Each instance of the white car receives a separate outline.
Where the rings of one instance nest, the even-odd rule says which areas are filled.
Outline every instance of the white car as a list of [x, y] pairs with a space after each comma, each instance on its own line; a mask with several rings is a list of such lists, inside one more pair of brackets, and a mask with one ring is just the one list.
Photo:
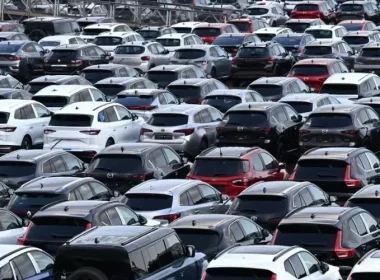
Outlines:
[[328, 42], [336, 40], [342, 40], [343, 36], [346, 35], [347, 31], [345, 27], [344, 26], [336, 25], [317, 25], [309, 27], [304, 32], [312, 35], [318, 40], [324, 42]]
[[227, 249], [219, 254], [210, 262], [202, 279], [204, 280], [219, 279], [216, 277], [221, 276], [236, 280], [254, 277], [251, 279], [260, 279], [283, 280], [294, 280], [298, 279], [307, 280], [342, 280], [338, 267], [332, 266], [317, 260], [313, 254], [303, 248], [271, 245], [256, 245], [240, 246], [236, 245]]
[[[24, 235], [27, 225], [27, 221], [20, 218], [10, 211], [3, 208], [0, 208], [0, 244], [17, 244], [17, 239]], [[1, 254], [0, 257], [1, 259]]]
[[178, 32], [176, 33], [192, 33], [193, 29], [198, 25], [203, 23], [201, 22], [180, 22], [182, 23], [177, 23], [170, 26], [173, 28]]
[[29, 149], [35, 146], [42, 146], [45, 126], [49, 123], [51, 116], [51, 112], [43, 105], [38, 102], [31, 100], [9, 99], [0, 100], [0, 154], [9, 152], [20, 147], [23, 149]]
[[83, 85], [52, 85], [44, 88], [39, 91], [33, 95], [32, 100], [39, 102], [47, 107], [50, 111], [54, 112], [67, 105], [72, 103], [84, 101], [108, 101], [106, 96], [99, 90], [93, 86]]
[[44, 149], [62, 149], [71, 152], [81, 158], [86, 159], [90, 159], [97, 153], [106, 147], [117, 143], [130, 142], [138, 142], [140, 130], [145, 121], [131, 113], [123, 106], [117, 103], [101, 102], [80, 102], [67, 105], [53, 115], [49, 124], [44, 131]]
[[181, 47], [195, 45], [200, 45], [204, 44], [203, 40], [197, 35], [196, 34], [174, 33], [172, 34], [168, 34], [161, 36], [156, 39], [156, 42], [160, 43], [162, 46], [171, 52], [172, 56], [176, 50]]
[[23, 89], [24, 87], [24, 85], [16, 79], [11, 76], [12, 75], [7, 74], [3, 76], [0, 76], [0, 88], [8, 88], [19, 89]]
[[122, 45], [129, 42], [144, 42], [145, 40], [139, 33], [135, 32], [105, 32], [95, 37], [93, 43], [97, 45], [101, 48], [106, 52], [110, 52], [113, 55], [114, 50], [118, 47], [116, 46]]
[[290, 28], [276, 27], [270, 27], [266, 28], [262, 28], [252, 33], [255, 34], [264, 42], [270, 41], [276, 36], [282, 34], [287, 34], [292, 33], [292, 30]]
[[356, 264], [352, 269], [347, 279], [350, 280], [358, 280], [363, 279], [372, 280], [379, 279], [380, 273], [379, 258], [380, 260], [380, 250], [374, 249], [373, 249], [363, 256]]
[[78, 36], [70, 35], [56, 35], [54, 36], [49, 36], [45, 37], [38, 42], [38, 44], [44, 48], [46, 50], [50, 50], [50, 51], [57, 46], [61, 45], [74, 44], [85, 44], [87, 43], [83, 39]]
[[80, 36], [84, 40], [89, 43], [92, 43], [95, 37], [104, 32], [130, 32], [134, 31], [126, 24], [120, 23], [99, 23], [97, 24], [93, 24], [86, 26]]

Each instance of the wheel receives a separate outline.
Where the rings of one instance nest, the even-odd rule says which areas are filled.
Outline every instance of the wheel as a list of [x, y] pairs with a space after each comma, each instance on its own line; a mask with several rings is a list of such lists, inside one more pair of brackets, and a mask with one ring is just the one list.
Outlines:
[[283, 142], [280, 139], [277, 145], [276, 155], [277, 159], [279, 162], [283, 162], [284, 156], [285, 151]]
[[207, 140], [203, 139], [202, 139], [200, 144], [200, 148], [201, 152], [208, 148], [208, 145]]
[[30, 138], [31, 137], [25, 136], [22, 141], [21, 145], [21, 149], [23, 149], [28, 150], [32, 148], [32, 142]]
[[216, 69], [214, 68], [212, 68], [211, 73], [211, 77], [216, 79], [217, 77]]
[[108, 147], [115, 144], [113, 139], [109, 138], [106, 143], [105, 147]]
[[99, 270], [95, 268], [88, 267], [84, 267], [77, 270], [70, 274], [70, 276], [66, 279], [69, 280], [80, 280], [84, 279], [91, 280], [108, 280], [108, 278], [104, 273]]

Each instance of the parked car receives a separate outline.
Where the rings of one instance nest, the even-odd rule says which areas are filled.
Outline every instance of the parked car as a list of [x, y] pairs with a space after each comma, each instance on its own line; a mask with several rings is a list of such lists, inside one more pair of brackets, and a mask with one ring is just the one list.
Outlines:
[[0, 244], [10, 244], [14, 245], [17, 244], [17, 239], [24, 234], [29, 223], [29, 221], [25, 219], [22, 219], [12, 212], [6, 209], [2, 208], [0, 210]]
[[24, 89], [32, 94], [36, 93], [40, 90], [48, 86], [53, 85], [92, 85], [90, 82], [83, 78], [77, 75], [45, 75], [36, 78], [32, 80], [26, 85]]

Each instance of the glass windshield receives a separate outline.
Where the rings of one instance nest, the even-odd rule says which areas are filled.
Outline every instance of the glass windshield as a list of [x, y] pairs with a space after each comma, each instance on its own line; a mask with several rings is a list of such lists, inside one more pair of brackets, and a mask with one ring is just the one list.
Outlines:
[[260, 214], [273, 214], [273, 213], [281, 215], [286, 215], [288, 202], [286, 198], [282, 196], [266, 195], [243, 195], [236, 198], [231, 207], [232, 213], [235, 211], [240, 213], [251, 214], [255, 213]]
[[289, 46], [298, 47], [302, 38], [301, 36], [296, 36], [292, 37], [288, 36], [290, 37], [274, 37], [273, 40], [274, 41], [282, 45], [283, 46]]
[[261, 33], [254, 33], [262, 40], [260, 41], [266, 42], [271, 41], [276, 35], [277, 34]]
[[291, 101], [287, 101], [283, 103], [286, 103], [292, 106], [299, 114], [311, 112], [313, 109], [313, 104], [309, 102], [301, 102]]
[[267, 270], [258, 269], [244, 268], [240, 268], [232, 267], [230, 268], [223, 267], [219, 268], [211, 268], [207, 269], [207, 273], [204, 280], [269, 280], [273, 279], [272, 275], [274, 275], [271, 271]]
[[332, 53], [332, 48], [329, 46], [307, 46], [306, 48], [305, 46], [304, 54], [309, 55], [327, 55]]
[[305, 30], [306, 29], [310, 27], [310, 25], [309, 23], [297, 22], [289, 22], [285, 24], [285, 27], [289, 28], [294, 32], [298, 32], [303, 33]]
[[239, 159], [214, 158], [213, 158], [199, 158], [201, 159], [196, 159], [193, 165], [192, 169], [190, 173], [199, 176], [209, 176], [213, 177], [218, 176], [222, 177], [223, 176], [233, 176], [242, 174], [246, 172], [245, 165], [248, 164], [248, 161], [243, 161]]
[[180, 49], [175, 52], [174, 57], [178, 59], [196, 59], [204, 57], [206, 54], [207, 53], [203, 50], [191, 49]]
[[115, 50], [115, 54], [142, 54], [145, 50], [145, 48], [141, 46], [118, 46]]
[[305, 124], [312, 128], [337, 128], [351, 126], [353, 125], [353, 123], [350, 115], [342, 114], [312, 114], [307, 120]]
[[294, 9], [294, 11], [300, 11], [304, 12], [309, 11], [319, 11], [319, 6], [316, 4], [297, 4]]
[[97, 37], [95, 38], [93, 43], [97, 45], [106, 46], [111, 46], [120, 45], [122, 42], [122, 38], [120, 37], [110, 37], [112, 36], [107, 37], [101, 36], [102, 37]]
[[282, 88], [280, 85], [264, 84], [253, 84], [249, 86], [249, 89], [254, 90], [261, 94], [263, 97], [270, 96], [278, 95], [282, 95]]
[[87, 170], [88, 173], [95, 172], [107, 172], [118, 173], [140, 174], [144, 173], [142, 162], [141, 158], [139, 156], [129, 155], [108, 154], [100, 155], [93, 160]]
[[192, 32], [192, 28], [184, 27], [172, 27], [178, 32], [176, 33], [180, 33], [187, 34]]
[[68, 59], [75, 59], [77, 54], [76, 50], [55, 50], [53, 49], [50, 56], [48, 57], [51, 59], [61, 59], [59, 58]]
[[176, 85], [172, 85], [167, 87], [167, 90], [176, 96], [177, 98], [182, 100], [184, 98], [199, 99], [201, 94], [201, 88], [197, 86]]
[[207, 104], [214, 107], [214, 106], [218, 107], [219, 106], [225, 107], [225, 106], [230, 108], [234, 106], [235, 105], [240, 104], [242, 101], [240, 97], [238, 96], [234, 96], [216, 95], [212, 95], [214, 96], [209, 96], [204, 99], [203, 104]]
[[380, 49], [378, 48], [363, 48], [362, 51], [361, 51], [359, 56], [366, 57], [380, 57]]
[[215, 39], [212, 44], [214, 45], [225, 46], [239, 46], [242, 44], [245, 37], [243, 36], [220, 36]]
[[151, 118], [146, 123], [155, 126], [166, 126], [164, 127], [177, 126], [184, 125], [188, 123], [188, 116], [184, 114], [168, 114], [156, 113], [151, 116]]
[[264, 8], [260, 8], [256, 7], [258, 8], [248, 8], [247, 11], [248, 9], [248, 14], [251, 15], [263, 15], [268, 13], [268, 9]]
[[148, 106], [152, 104], [152, 102], [156, 99], [151, 95], [145, 95], [133, 96], [130, 95], [126, 96], [120, 95], [113, 101], [119, 103], [130, 109], [135, 109], [132, 107]]
[[33, 175], [35, 174], [36, 167], [37, 166], [33, 163], [18, 161], [0, 161], [0, 177], [6, 177], [4, 178], [11, 177], [21, 177]]
[[305, 32], [312, 35], [317, 39], [331, 39], [332, 37], [332, 31], [328, 30], [312, 29], [305, 31]]
[[8, 43], [4, 44], [5, 43], [1, 44], [0, 45], [0, 53], [14, 53], [18, 52], [19, 48], [20, 50], [21, 45], [17, 44], [6, 44]]
[[68, 97], [60, 96], [33, 96], [31, 99], [41, 103], [47, 107], [60, 107], [60, 108], [68, 104], [69, 103], [69, 99]]
[[318, 180], [332, 178], [332, 179], [337, 178], [343, 179], [345, 175], [347, 164], [346, 162], [337, 160], [321, 160], [315, 159], [317, 160], [301, 160], [298, 162], [298, 166], [295, 172], [295, 181], [304, 180], [311, 180], [309, 181]]
[[268, 51], [268, 49], [263, 47], [242, 47], [244, 48], [240, 48], [237, 54], [237, 57], [240, 58], [265, 58], [269, 56]]
[[39, 42], [39, 46], [40, 45], [43, 47], [48, 47], [46, 46], [51, 47], [58, 46], [60, 45], [60, 41], [41, 41], [43, 42]]
[[167, 71], [157, 71], [149, 70], [147, 74], [147, 79], [148, 79], [154, 82], [165, 81], [169, 82], [169, 83], [178, 79], [178, 74], [177, 72]]
[[242, 33], [247, 33], [249, 30], [251, 24], [248, 22], [230, 22]]
[[109, 29], [95, 28], [85, 28], [82, 34], [82, 35], [95, 36], [99, 35], [101, 33], [106, 32], [110, 32], [110, 30]]
[[327, 66], [321, 65], [295, 65], [292, 69], [289, 74], [297, 76], [318, 76], [329, 75], [328, 69]]
[[321, 93], [326, 93], [338, 95], [357, 95], [358, 93], [358, 86], [353, 84], [324, 84], [321, 89], [320, 92]]
[[223, 123], [224, 122], [228, 125], [233, 125], [247, 127], [267, 127], [268, 125], [267, 115], [265, 113], [261, 112], [256, 112], [252, 111], [242, 112], [237, 111], [233, 112], [227, 112], [223, 119]]
[[180, 39], [173, 39], [165, 38], [161, 39], [159, 38], [155, 40], [157, 41], [156, 42], [160, 43], [162, 46], [167, 47], [174, 47], [181, 46], [181, 44]]
[[368, 43], [369, 41], [369, 37], [361, 36], [346, 36], [342, 38], [344, 39], [343, 40], [347, 42], [348, 44], [353, 45], [363, 45]]
[[90, 115], [70, 114], [54, 114], [51, 119], [51, 120], [49, 124], [51, 126], [59, 126], [66, 127], [64, 126], [75, 127], [90, 127], [92, 123], [93, 117]]
[[175, 230], [181, 241], [186, 245], [191, 245], [195, 246], [196, 251], [200, 252], [204, 252], [211, 249], [215, 249], [219, 245], [219, 241], [220, 237], [219, 237], [218, 233], [212, 230], [188, 229], [175, 228]]
[[165, 209], [170, 209], [172, 206], [173, 197], [169, 195], [158, 194], [144, 193], [139, 194], [135, 193], [125, 193], [126, 199], [124, 203], [128, 206], [133, 210], [138, 211], [155, 211]]
[[363, 9], [363, 5], [357, 4], [344, 4], [346, 5], [341, 5], [338, 10], [338, 12], [361, 12]]
[[216, 37], [220, 35], [221, 33], [221, 32], [220, 28], [202, 27], [204, 28], [195, 28], [192, 32], [200, 37]]
[[99, 85], [94, 85], [107, 96], [111, 96], [111, 97], [115, 96], [120, 92], [124, 90], [126, 88], [122, 85], [112, 84], [97, 84]]
[[160, 32], [159, 31], [151, 30], [138, 30], [137, 32], [146, 40], [153, 40], [160, 36]]
[[7, 112], [0, 112], [0, 124], [6, 124], [8, 122], [9, 116], [10, 114]]
[[51, 83], [47, 82], [32, 82], [27, 85], [29, 85], [29, 89], [28, 91], [33, 94], [38, 92], [40, 90], [50, 85], [56, 85], [56, 83], [50, 82]]
[[350, 199], [345, 206], [350, 207], [359, 207], [366, 210], [378, 219], [380, 218], [380, 207], [377, 205], [379, 205], [378, 200], [377, 198], [373, 199], [369, 198], [352, 198], [354, 199]]
[[113, 77], [114, 75], [113, 71], [109, 70], [94, 70], [88, 69], [90, 70], [86, 70], [82, 71], [81, 76], [93, 84], [103, 79]]
[[64, 199], [64, 195], [51, 193], [41, 193], [43, 192], [34, 193], [22, 192], [18, 191], [12, 197], [11, 202], [10, 200], [10, 205], [20, 207], [25, 207], [29, 206], [36, 207], [41, 207], [48, 204], [59, 200]]
[[360, 31], [362, 29], [363, 25], [364, 24], [358, 23], [343, 23], [345, 24], [340, 24], [338, 25], [344, 26], [347, 30], [348, 31]]

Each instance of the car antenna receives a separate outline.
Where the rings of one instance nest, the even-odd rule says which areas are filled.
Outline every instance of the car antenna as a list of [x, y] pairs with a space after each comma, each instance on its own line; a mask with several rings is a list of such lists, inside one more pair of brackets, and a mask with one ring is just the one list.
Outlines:
[[315, 218], [315, 214], [314, 212], [311, 216], [311, 219], [314, 219]]
[[18, 153], [16, 157], [18, 159], [20, 159], [20, 155]]
[[69, 207], [67, 206], [66, 207], [65, 205], [64, 210], [66, 213], [69, 209]]
[[326, 151], [325, 153], [326, 157], [328, 155], [328, 151]]
[[251, 104], [250, 105], [249, 103], [248, 108], [251, 109]]
[[220, 151], [219, 152], [220, 156], [224, 156], [223, 155], [221, 148], [222, 147], [219, 147]]
[[41, 183], [40, 182], [41, 190], [43, 188], [43, 184]]
[[266, 187], [263, 188], [263, 192], [265, 195], [266, 191]]
[[121, 152], [123, 153], [124, 152], [124, 148], [122, 146], [121, 148]]

